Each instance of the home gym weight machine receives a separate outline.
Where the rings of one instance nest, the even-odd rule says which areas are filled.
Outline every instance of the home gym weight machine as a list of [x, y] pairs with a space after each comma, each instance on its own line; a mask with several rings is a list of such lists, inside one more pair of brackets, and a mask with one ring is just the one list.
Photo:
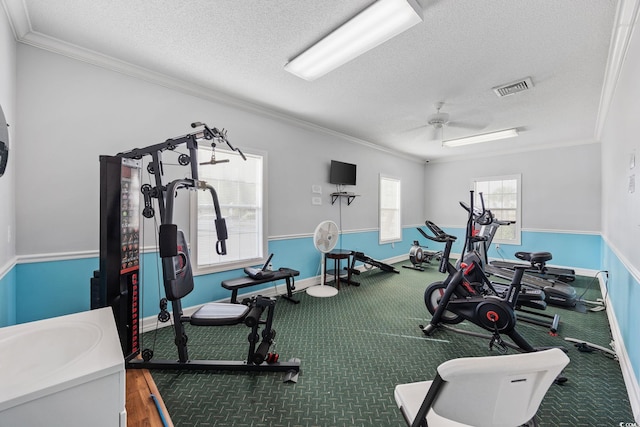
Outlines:
[[[272, 325], [276, 299], [259, 296], [245, 300], [242, 304], [220, 303], [207, 303], [190, 316], [184, 316], [181, 299], [193, 290], [194, 285], [187, 242], [182, 231], [173, 222], [174, 203], [177, 192], [184, 189], [208, 191], [212, 198], [215, 215], [214, 223], [217, 237], [216, 252], [220, 255], [226, 255], [227, 224], [222, 216], [216, 190], [206, 182], [199, 180], [197, 156], [198, 141], [210, 141], [214, 151], [217, 143], [225, 143], [245, 160], [244, 154], [228, 142], [225, 130], [211, 129], [205, 124], [197, 122], [190, 126], [200, 129], [192, 133], [141, 149], [137, 148], [117, 155], [100, 157], [101, 195], [100, 269], [91, 281], [91, 308], [112, 306], [114, 313], [127, 368], [236, 370], [247, 371], [287, 371], [286, 381], [296, 381], [300, 368], [300, 359], [279, 362], [277, 354], [268, 352], [276, 337]], [[171, 319], [166, 307], [171, 301], [175, 341], [179, 360], [153, 360], [153, 350], [147, 349], [141, 351], [139, 339], [140, 306], [139, 261], [140, 234], [139, 219], [140, 208], [139, 193], [144, 196], [142, 214], [146, 218], [155, 217], [152, 199], [156, 199], [161, 222], [159, 226], [159, 248], [166, 299], [161, 299], [159, 321]], [[203, 360], [189, 360], [185, 322], [197, 326], [222, 326], [244, 324], [250, 328], [248, 357], [243, 361]], [[164, 151], [172, 151], [185, 144], [189, 154], [179, 154], [178, 163], [182, 166], [190, 165], [191, 178], [176, 179], [164, 186], [162, 155]], [[147, 169], [156, 185], [140, 185], [141, 158], [151, 156]], [[208, 164], [220, 163], [213, 158]], [[266, 320], [261, 319], [266, 311]]]

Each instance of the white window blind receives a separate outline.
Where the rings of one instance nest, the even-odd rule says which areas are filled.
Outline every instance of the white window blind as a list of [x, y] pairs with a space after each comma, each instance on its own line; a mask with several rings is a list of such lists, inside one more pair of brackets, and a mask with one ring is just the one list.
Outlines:
[[514, 244], [519, 245], [521, 241], [521, 175], [504, 176], [478, 178], [474, 180], [474, 188], [476, 196], [476, 206], [480, 207], [479, 193], [482, 192], [486, 209], [490, 210], [498, 220], [515, 222], [510, 225], [504, 225], [499, 227], [493, 241], [495, 243]]
[[[266, 246], [264, 207], [265, 177], [263, 155], [244, 152], [247, 160], [243, 160], [235, 153], [216, 149], [216, 160], [230, 159], [228, 163], [219, 163], [215, 165], [199, 165], [199, 178], [213, 186], [217, 193], [222, 216], [226, 222], [228, 237], [226, 243], [227, 255], [217, 255], [216, 249], [217, 235], [214, 221], [215, 213], [212, 199], [208, 191], [197, 191], [192, 204], [191, 217], [193, 265], [196, 272], [203, 273], [222, 270], [255, 264], [265, 256]], [[198, 158], [203, 162], [211, 157], [211, 147], [201, 147], [198, 151]]]
[[379, 180], [379, 240], [380, 244], [402, 241], [401, 216], [401, 182], [399, 179], [387, 176], [381, 174]]

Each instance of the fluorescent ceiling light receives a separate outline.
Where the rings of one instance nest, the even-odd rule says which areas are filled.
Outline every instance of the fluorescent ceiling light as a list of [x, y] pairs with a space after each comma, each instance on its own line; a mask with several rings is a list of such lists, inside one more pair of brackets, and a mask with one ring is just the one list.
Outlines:
[[392, 38], [422, 21], [422, 10], [415, 0], [378, 0], [285, 65], [285, 70], [305, 80], [312, 81]]
[[442, 142], [443, 146], [451, 147], [455, 147], [485, 142], [514, 137], [518, 136], [518, 132], [516, 128], [499, 131], [483, 134], [476, 135], [455, 139], [447, 140]]

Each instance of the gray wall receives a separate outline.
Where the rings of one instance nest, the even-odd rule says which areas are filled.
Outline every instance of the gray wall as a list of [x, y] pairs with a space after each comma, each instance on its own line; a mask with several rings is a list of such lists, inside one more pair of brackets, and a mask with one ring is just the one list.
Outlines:
[[601, 179], [600, 164], [600, 144], [587, 144], [553, 149], [489, 157], [482, 157], [452, 162], [432, 163], [427, 165], [425, 175], [425, 185], [426, 189], [425, 210], [427, 217], [436, 223], [457, 227], [464, 226], [466, 219], [465, 211], [459, 207], [458, 201], [468, 201], [468, 194], [473, 178], [518, 174], [522, 175], [522, 228], [528, 230], [586, 232], [600, 232]]
[[15, 256], [15, 217], [14, 213], [15, 199], [15, 181], [14, 177], [15, 165], [15, 149], [17, 145], [15, 141], [16, 117], [15, 109], [16, 99], [16, 44], [5, 13], [0, 10], [0, 102], [6, 119], [9, 124], [10, 148], [10, 157], [7, 170], [0, 180], [0, 279], [6, 269], [10, 267]]
[[[640, 72], [640, 36], [636, 31], [631, 40], [624, 63], [624, 67], [616, 86], [614, 98], [611, 105], [602, 137], [602, 152], [603, 186], [602, 192], [603, 232], [604, 237], [627, 265], [626, 266], [640, 281], [640, 252], [638, 248], [640, 240], [640, 86], [638, 79]], [[631, 193], [628, 188], [631, 180], [635, 181], [636, 187], [635, 192]], [[631, 167], [631, 156], [635, 156], [635, 167]]]
[[[199, 121], [228, 130], [228, 138], [237, 147], [261, 150], [268, 152], [269, 190], [268, 234], [272, 236], [310, 235], [320, 221], [327, 219], [337, 220], [341, 208], [343, 231], [377, 228], [377, 179], [379, 172], [401, 177], [403, 188], [403, 224], [411, 225], [423, 222], [424, 165], [420, 162], [391, 155], [348, 140], [340, 136], [248, 109], [238, 108], [164, 87], [22, 44], [18, 48], [18, 124], [20, 143], [15, 157], [17, 202], [17, 254], [21, 256], [95, 251], [98, 247], [99, 171], [98, 156], [150, 145], [190, 132], [190, 122]], [[332, 158], [358, 164], [358, 185], [348, 189], [362, 195], [350, 206], [330, 205], [328, 194], [335, 189], [327, 183], [329, 163]], [[323, 206], [311, 205], [311, 185], [321, 185], [323, 190]], [[184, 167], [168, 174], [185, 174]]]
[[[640, 188], [638, 180], [640, 176], [640, 85], [640, 36], [635, 25], [618, 79], [613, 90], [613, 96], [602, 132], [602, 225], [604, 244], [604, 267], [608, 272], [608, 299], [614, 310], [616, 323], [620, 332], [616, 344], [616, 349], [624, 349], [621, 358], [622, 371], [625, 378], [636, 423], [640, 423], [640, 341], [638, 337], [638, 326], [640, 322], [640, 252], [638, 246], [640, 239]], [[632, 16], [637, 20], [637, 13]]]

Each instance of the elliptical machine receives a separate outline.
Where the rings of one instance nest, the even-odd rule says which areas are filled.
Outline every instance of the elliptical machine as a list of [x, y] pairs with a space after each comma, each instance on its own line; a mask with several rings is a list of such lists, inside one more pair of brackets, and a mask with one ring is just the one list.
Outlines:
[[[446, 244], [440, 262], [439, 271], [448, 275], [445, 280], [432, 283], [425, 291], [424, 298], [428, 311], [433, 315], [429, 325], [420, 326], [425, 335], [430, 335], [442, 324], [456, 324], [467, 320], [490, 332], [489, 336], [466, 331], [455, 331], [490, 339], [489, 348], [493, 349], [497, 344], [499, 351], [504, 352], [510, 347], [526, 352], [537, 351], [515, 330], [516, 322], [515, 306], [521, 290], [521, 280], [524, 272], [530, 265], [515, 266], [515, 274], [508, 288], [500, 295], [492, 287], [490, 282], [485, 283], [469, 282], [466, 278], [474, 264], [458, 268], [450, 262], [450, 254], [453, 243], [458, 239], [446, 233], [432, 222], [426, 220], [426, 225], [434, 236], [425, 235], [431, 240]], [[470, 237], [474, 219], [473, 212], [473, 191], [471, 191], [471, 205], [467, 225], [467, 233]], [[528, 257], [533, 265], [547, 261], [533, 253]], [[503, 341], [500, 334], [507, 335], [514, 344]], [[484, 289], [487, 285], [492, 291], [493, 295], [489, 295]], [[466, 240], [463, 255], [468, 242], [472, 239]]]
[[[576, 289], [566, 282], [576, 278], [573, 270], [547, 267], [546, 262], [552, 260], [552, 254], [548, 252], [537, 252], [541, 257], [543, 253], [546, 261], [537, 265], [531, 264], [522, 278], [523, 289], [543, 291], [546, 303], [562, 307], [575, 307], [578, 299]], [[518, 263], [499, 261], [488, 261], [488, 250], [498, 229], [502, 225], [509, 225], [513, 222], [499, 220], [487, 209], [485, 214], [476, 221], [481, 227], [474, 239], [474, 248], [484, 263], [484, 269], [486, 273], [510, 281], [513, 277], [513, 266]], [[522, 261], [529, 262], [527, 252], [515, 252], [515, 257]], [[550, 273], [554, 273], [556, 279], [546, 279]], [[469, 207], [462, 204], [465, 209], [469, 212]]]

